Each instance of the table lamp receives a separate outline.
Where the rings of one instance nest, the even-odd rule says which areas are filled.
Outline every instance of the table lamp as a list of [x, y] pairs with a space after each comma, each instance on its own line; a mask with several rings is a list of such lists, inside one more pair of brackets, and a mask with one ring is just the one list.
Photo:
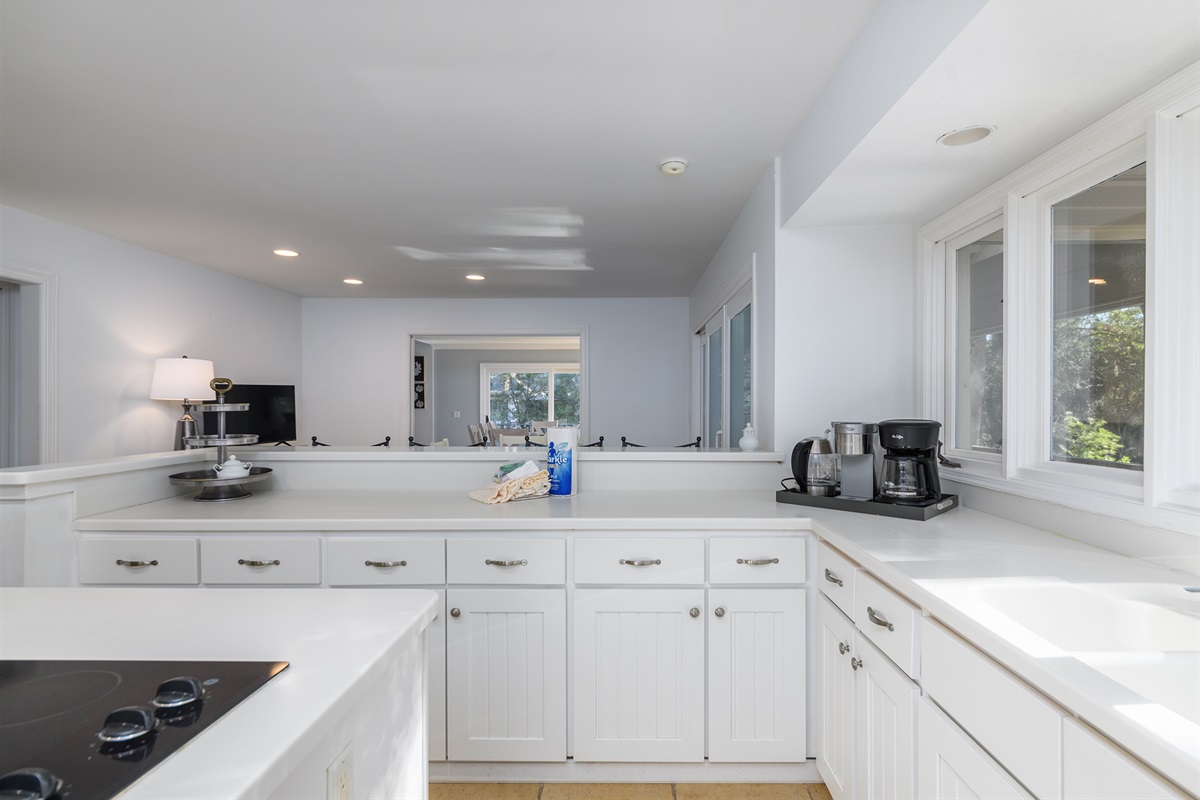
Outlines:
[[179, 358], [162, 358], [156, 359], [150, 395], [151, 399], [183, 401], [183, 415], [176, 423], [173, 450], [185, 450], [184, 439], [198, 435], [196, 423], [190, 412], [195, 401], [215, 400], [215, 393], [210, 384], [214, 377], [213, 361], [183, 357]]

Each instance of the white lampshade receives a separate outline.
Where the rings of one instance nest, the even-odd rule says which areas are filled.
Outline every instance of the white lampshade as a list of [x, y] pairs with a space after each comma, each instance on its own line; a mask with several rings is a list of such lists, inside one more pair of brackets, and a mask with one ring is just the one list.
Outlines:
[[170, 400], [215, 400], [215, 393], [209, 384], [214, 379], [214, 369], [212, 361], [183, 357], [156, 359], [150, 395], [151, 399]]

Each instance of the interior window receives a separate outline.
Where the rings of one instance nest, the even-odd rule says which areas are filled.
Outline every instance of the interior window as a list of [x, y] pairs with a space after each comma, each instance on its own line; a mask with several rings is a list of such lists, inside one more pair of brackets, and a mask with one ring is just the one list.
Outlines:
[[1099, 464], [1141, 470], [1144, 457], [1145, 320], [1146, 303], [1146, 167], [1143, 163], [1053, 206], [1053, 396], [1051, 430], [1053, 460]]
[[703, 408], [703, 446], [735, 448], [746, 425], [753, 423], [752, 320], [751, 285], [747, 284], [715, 313], [698, 334], [702, 337], [703, 382], [702, 386]]
[[482, 365], [486, 371], [485, 380], [487, 391], [484, 406], [493, 425], [502, 428], [528, 428], [533, 422], [553, 420], [560, 424], [578, 425], [580, 414], [580, 374], [578, 365], [543, 365], [531, 364], [506, 366]]
[[957, 293], [957, 310], [955, 390], [954, 447], [965, 450], [1000, 453], [1003, 445], [1003, 356], [1004, 341], [1003, 320], [1004, 249], [1003, 228], [998, 228], [982, 235], [970, 234], [973, 241], [955, 250], [954, 264]]

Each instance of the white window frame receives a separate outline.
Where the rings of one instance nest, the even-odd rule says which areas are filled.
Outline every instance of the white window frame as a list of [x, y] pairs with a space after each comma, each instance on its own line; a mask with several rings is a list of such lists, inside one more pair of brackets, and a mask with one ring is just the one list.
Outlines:
[[[742, 431], [730, 432], [731, 410], [731, 334], [730, 325], [733, 318], [747, 307], [751, 307], [751, 422], [757, 417], [758, 351], [757, 331], [753, 298], [753, 279], [746, 279], [720, 306], [697, 333], [702, 339], [700, 350], [700, 418], [699, 435], [703, 436], [702, 446], [728, 450], [737, 448]], [[719, 444], [708, 439], [710, 373], [708, 357], [709, 335], [721, 331], [722, 353], [722, 411], [720, 429], [722, 440]]]
[[[1198, 444], [1194, 405], [1200, 385], [1200, 326], [1194, 310], [1200, 298], [1200, 238], [1196, 230], [1200, 161], [1194, 152], [1200, 137], [1195, 120], [1184, 123], [1184, 115], [1196, 114], [1200, 63], [1169, 79], [921, 228], [917, 242], [920, 259], [920, 408], [926, 417], [953, 424], [954, 338], [956, 322], [953, 245], [983, 225], [1002, 223], [1005, 232], [1004, 323], [1004, 446], [998, 462], [956, 449], [952, 454], [964, 467], [942, 473], [949, 480], [1046, 501], [1196, 536], [1200, 494], [1193, 486], [1176, 486], [1180, 463], [1194, 464]], [[1051, 460], [1052, 352], [1052, 277], [1051, 206], [1145, 161], [1147, 165], [1146, 345], [1145, 462], [1141, 472], [1096, 465]]]
[[[495, 363], [480, 362], [480, 418], [490, 414], [490, 375], [497, 373], [540, 373], [545, 372], [549, 374], [548, 398], [548, 419], [558, 419], [554, 414], [554, 373], [573, 373], [581, 375], [581, 364], [577, 362], [501, 362]], [[585, 418], [584, 399], [581, 385], [580, 424]]]

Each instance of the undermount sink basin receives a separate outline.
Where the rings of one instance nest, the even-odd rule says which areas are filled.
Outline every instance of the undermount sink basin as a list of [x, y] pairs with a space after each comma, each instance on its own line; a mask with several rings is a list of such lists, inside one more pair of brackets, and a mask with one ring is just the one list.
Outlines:
[[1109, 584], [1090, 586], [1065, 583], [981, 587], [976, 594], [977, 598], [1020, 626], [1068, 652], [1126, 652], [1130, 651], [1181, 652], [1200, 652], [1200, 595], [1186, 592], [1184, 588], [1161, 584]]

